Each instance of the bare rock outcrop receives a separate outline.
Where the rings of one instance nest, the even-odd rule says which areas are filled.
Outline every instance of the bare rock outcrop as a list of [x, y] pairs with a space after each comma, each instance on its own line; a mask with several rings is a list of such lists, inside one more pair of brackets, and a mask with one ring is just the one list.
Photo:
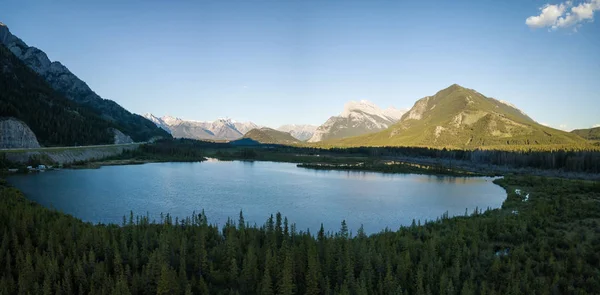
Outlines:
[[0, 148], [4, 149], [19, 148], [39, 148], [40, 146], [35, 135], [27, 125], [23, 122], [14, 118], [5, 118], [0, 120]]
[[127, 135], [126, 135], [117, 129], [113, 129], [114, 137], [114, 144], [127, 144], [135, 142], [131, 139], [131, 137]]

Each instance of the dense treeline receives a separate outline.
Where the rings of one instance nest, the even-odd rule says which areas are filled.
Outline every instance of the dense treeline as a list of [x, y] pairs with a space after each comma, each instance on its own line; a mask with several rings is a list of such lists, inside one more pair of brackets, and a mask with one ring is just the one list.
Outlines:
[[407, 163], [401, 162], [391, 164], [374, 164], [370, 163], [352, 164], [345, 164], [347, 163], [340, 164], [318, 163], [302, 163], [297, 165], [297, 167], [319, 170], [331, 170], [354, 171], [366, 171], [386, 173], [418, 174], [435, 175], [439, 176], [443, 175], [454, 176], [471, 176], [475, 177], [488, 176], [496, 176], [494, 175], [483, 175], [457, 169], [452, 169], [442, 166], [430, 166]]
[[427, 158], [462, 161], [475, 164], [504, 166], [515, 168], [529, 168], [559, 170], [569, 172], [600, 173], [600, 150], [592, 148], [563, 147], [556, 150], [541, 150], [523, 149], [510, 151], [504, 150], [459, 150], [418, 147], [370, 147], [348, 148], [327, 148], [292, 146], [270, 144], [238, 145], [234, 142], [230, 143], [216, 143], [199, 141], [196, 147], [206, 150], [217, 150], [216, 157], [235, 158], [261, 159], [256, 155], [268, 153], [272, 156], [277, 154], [316, 155], [327, 157], [346, 156], [379, 157], [394, 157]]
[[76, 104], [56, 92], [39, 76], [26, 66], [5, 47], [0, 44], [0, 117], [14, 117], [25, 122], [35, 134], [40, 144], [48, 146], [61, 146], [107, 144], [113, 143], [114, 139], [111, 129], [113, 125], [102, 119], [91, 110]]
[[145, 160], [168, 161], [200, 161], [204, 160], [202, 148], [206, 146], [205, 142], [189, 139], [161, 139], [153, 143], [141, 145], [138, 149], [125, 151], [122, 155], [114, 158], [117, 159], [134, 159]]
[[600, 173], [600, 150], [594, 149], [577, 149], [579, 148], [552, 150], [517, 150], [513, 151], [495, 150], [454, 150], [419, 147], [372, 147], [350, 148], [331, 148], [327, 149], [300, 147], [268, 145], [266, 147], [272, 152], [299, 153], [327, 156], [341, 155], [375, 157], [398, 157], [431, 158], [464, 161], [476, 164], [494, 165], [518, 168], [530, 168], [560, 170], [574, 172]]
[[[222, 227], [211, 225], [203, 213], [181, 220], [166, 216], [156, 224], [143, 217], [124, 217], [122, 225], [92, 225], [29, 202], [15, 189], [2, 186], [0, 190], [0, 293], [5, 294], [595, 294], [600, 288], [600, 187], [598, 183], [530, 178], [506, 178], [500, 182], [509, 189], [509, 197], [502, 209], [479, 213], [469, 217], [445, 218], [422, 225], [415, 225], [368, 236], [360, 230], [355, 234], [350, 233], [344, 222], [337, 233], [321, 231], [311, 234], [301, 231], [280, 215], [271, 218], [261, 227], [251, 226], [245, 222], [241, 213], [237, 222], [230, 221]], [[513, 192], [517, 186], [529, 195], [528, 202]]]
[[456, 150], [421, 148], [373, 148], [367, 152], [372, 155], [386, 156], [432, 157], [435, 158], [459, 160], [466, 161], [477, 164], [487, 164], [517, 168], [531, 168], [560, 170], [572, 172], [577, 172], [600, 173], [600, 151], [596, 150], [581, 150], [577, 149], [569, 150], [551, 150], [547, 151], [525, 150], [506, 151], [500, 150]]

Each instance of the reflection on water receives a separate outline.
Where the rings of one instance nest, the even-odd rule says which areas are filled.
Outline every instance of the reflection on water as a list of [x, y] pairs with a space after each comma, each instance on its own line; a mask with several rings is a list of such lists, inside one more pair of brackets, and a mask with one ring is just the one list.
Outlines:
[[206, 157], [204, 158], [206, 159], [205, 162], [220, 162], [220, 160], [216, 158]]
[[46, 206], [51, 206], [87, 221], [120, 223], [123, 215], [128, 215], [131, 209], [137, 214], [147, 214], [157, 219], [161, 212], [183, 217], [204, 209], [210, 222], [224, 224], [228, 217], [237, 218], [239, 211], [243, 210], [246, 221], [262, 225], [271, 213], [280, 212], [296, 223], [299, 230], [309, 228], [316, 233], [322, 222], [328, 230], [338, 230], [341, 221], [346, 220], [350, 229], [357, 230], [362, 223], [367, 232], [377, 232], [385, 228], [396, 229], [401, 225], [410, 225], [413, 219], [433, 220], [446, 212], [450, 215], [463, 215], [467, 207], [470, 213], [475, 208], [499, 207], [505, 198], [505, 191], [492, 183], [493, 178], [483, 178], [379, 173], [373, 172], [312, 170], [299, 168], [289, 163], [224, 161], [209, 160], [201, 163], [157, 163], [142, 165], [104, 167], [100, 169], [52, 171], [44, 174], [10, 177], [9, 181], [24, 192], [29, 198]]

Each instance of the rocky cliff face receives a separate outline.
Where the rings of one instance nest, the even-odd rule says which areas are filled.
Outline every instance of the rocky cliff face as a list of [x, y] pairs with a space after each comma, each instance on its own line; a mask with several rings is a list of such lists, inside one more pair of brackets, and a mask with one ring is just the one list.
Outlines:
[[55, 89], [64, 94], [69, 98], [78, 102], [83, 103], [100, 99], [86, 84], [72, 73], [63, 65], [59, 61], [51, 62], [46, 54], [38, 48], [28, 45], [19, 38], [11, 33], [6, 25], [2, 24], [0, 27], [0, 42], [4, 44], [12, 53], [20, 59], [28, 66], [42, 77]]
[[135, 142], [131, 139], [131, 138], [120, 131], [116, 129], [113, 129], [114, 135], [114, 144], [127, 144]]
[[5, 119], [0, 119], [0, 148], [6, 149], [11, 148], [39, 148], [40, 146], [35, 135], [27, 125], [23, 122], [19, 120], [12, 118]]
[[141, 116], [131, 113], [112, 100], [105, 99], [96, 94], [85, 82], [80, 79], [61, 63], [57, 61], [52, 62], [43, 51], [35, 47], [28, 45], [9, 31], [8, 27], [0, 23], [0, 43], [4, 45], [17, 57], [30, 68], [38, 74], [55, 90], [69, 99], [92, 109], [101, 114], [102, 118], [112, 122], [117, 122], [121, 131], [130, 136], [137, 141], [145, 141], [152, 137], [157, 136], [169, 137], [169, 134], [158, 128], [151, 122]]

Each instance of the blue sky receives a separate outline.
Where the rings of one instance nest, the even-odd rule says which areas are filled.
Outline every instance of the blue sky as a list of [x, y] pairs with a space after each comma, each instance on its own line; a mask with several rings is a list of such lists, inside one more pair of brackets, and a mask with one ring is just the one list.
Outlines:
[[584, 128], [600, 123], [600, 22], [591, 20], [599, 17], [600, 0], [556, 2], [526, 0], [492, 1], [234, 1], [55, 1], [2, 0], [0, 20], [27, 43], [45, 50], [51, 60], [60, 60], [102, 97], [114, 100], [131, 111], [138, 113], [168, 114], [187, 119], [208, 120], [225, 117], [276, 127], [288, 123], [322, 124], [329, 116], [340, 113], [346, 101], [368, 99], [382, 107], [410, 108], [416, 100], [455, 83], [512, 103], [540, 122], [565, 129]]

